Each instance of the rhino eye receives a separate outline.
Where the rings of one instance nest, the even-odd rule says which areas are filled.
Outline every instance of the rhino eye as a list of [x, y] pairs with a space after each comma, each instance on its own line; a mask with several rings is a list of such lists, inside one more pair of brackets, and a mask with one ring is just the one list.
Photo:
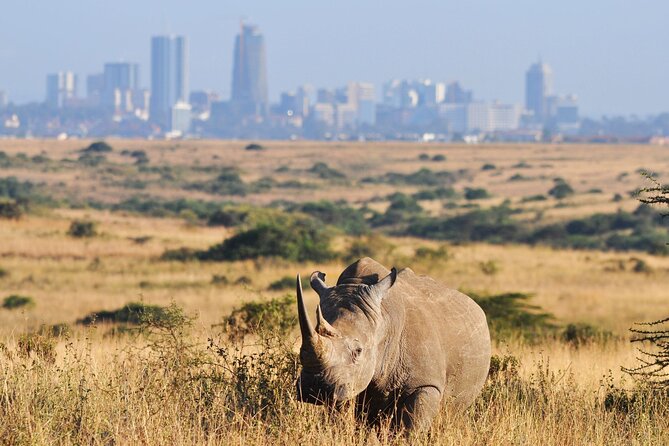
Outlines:
[[355, 347], [352, 352], [352, 356], [354, 360], [362, 353], [362, 348], [360, 347]]

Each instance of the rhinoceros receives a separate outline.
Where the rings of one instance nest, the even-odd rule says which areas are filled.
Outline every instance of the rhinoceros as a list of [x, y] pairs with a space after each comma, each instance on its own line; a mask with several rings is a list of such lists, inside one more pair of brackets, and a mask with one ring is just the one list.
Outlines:
[[464, 294], [438, 283], [429, 277], [415, 274], [411, 269], [391, 270], [370, 258], [363, 258], [348, 266], [339, 277], [336, 286], [327, 287], [324, 273], [317, 271], [311, 275], [311, 286], [321, 298], [316, 312], [316, 326], [312, 324], [306, 310], [299, 274], [297, 280], [298, 316], [302, 340], [300, 351], [301, 372], [297, 384], [298, 401], [342, 407], [345, 402], [355, 400], [356, 412], [372, 426], [389, 417], [393, 428], [413, 432], [428, 429], [444, 400], [462, 409], [468, 407], [480, 393], [488, 374], [491, 352], [491, 342], [485, 314], [473, 300]]

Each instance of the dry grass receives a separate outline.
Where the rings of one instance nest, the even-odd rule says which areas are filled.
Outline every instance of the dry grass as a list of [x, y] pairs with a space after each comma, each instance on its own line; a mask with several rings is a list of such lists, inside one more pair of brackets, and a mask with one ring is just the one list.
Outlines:
[[[321, 269], [332, 283], [345, 265], [342, 261], [299, 265], [277, 260], [226, 263], [166, 262], [157, 259], [165, 249], [182, 247], [205, 248], [231, 235], [224, 229], [190, 225], [179, 219], [155, 219], [101, 211], [56, 209], [14, 221], [0, 221], [0, 267], [9, 274], [0, 278], [1, 299], [10, 294], [33, 296], [36, 306], [25, 310], [0, 311], [0, 444], [287, 444], [306, 443], [361, 445], [402, 443], [384, 431], [375, 433], [359, 427], [350, 414], [332, 414], [323, 409], [300, 404], [292, 398], [293, 349], [296, 335], [264, 350], [277, 362], [266, 363], [247, 356], [260, 347], [247, 347], [235, 361], [207, 347], [210, 338], [234, 357], [236, 347], [222, 340], [218, 328], [212, 326], [243, 302], [281, 296], [286, 292], [267, 290], [268, 285], [279, 278]], [[430, 275], [452, 287], [481, 293], [524, 292], [533, 294], [532, 302], [555, 315], [559, 323], [586, 322], [611, 331], [618, 337], [608, 342], [575, 347], [550, 338], [534, 345], [519, 341], [495, 342], [495, 354], [516, 356], [520, 367], [491, 381], [474, 407], [462, 414], [445, 407], [432, 428], [431, 436], [414, 439], [413, 444], [483, 445], [494, 444], [594, 445], [669, 444], [669, 403], [661, 395], [649, 400], [619, 368], [635, 364], [635, 350], [627, 340], [627, 330], [634, 321], [655, 320], [666, 313], [669, 259], [650, 255], [561, 250], [529, 246], [445, 245], [414, 239], [397, 238], [379, 260]], [[173, 165], [240, 165], [246, 179], [260, 178], [284, 163], [304, 170], [321, 159], [355, 179], [391, 171], [412, 172], [424, 166], [436, 170], [470, 169], [475, 175], [457, 186], [486, 187], [495, 194], [490, 203], [546, 192], [556, 175], [565, 178], [580, 192], [602, 187], [607, 194], [580, 194], [569, 200], [572, 206], [555, 209], [553, 202], [527, 204], [528, 214], [545, 207], [547, 221], [636, 206], [632, 198], [612, 204], [611, 195], [639, 187], [634, 170], [648, 166], [661, 173], [669, 172], [669, 158], [660, 148], [615, 146], [452, 146], [405, 144], [365, 144], [363, 160], [358, 144], [285, 143], [269, 142], [267, 152], [244, 152], [244, 143], [111, 141], [115, 149], [146, 150], [152, 162]], [[156, 344], [156, 336], [110, 335], [108, 326], [80, 327], [74, 321], [93, 311], [117, 308], [136, 300], [165, 306], [173, 302], [194, 318], [194, 326], [167, 343]], [[67, 191], [96, 199], [115, 200], [136, 193], [102, 181], [86, 169], [58, 170], [2, 170], [2, 174], [54, 184], [64, 180]], [[303, 200], [344, 197], [353, 202], [395, 191], [394, 187], [340, 185], [280, 196], [274, 191], [244, 199], [261, 204], [276, 198]], [[43, 340], [55, 346], [55, 360], [44, 354], [21, 355], [21, 337], [45, 324], [69, 323], [73, 329], [69, 337]], [[0, 150], [31, 155], [47, 152], [52, 159], [73, 158], [83, 141], [3, 141]], [[98, 222], [99, 237], [75, 239], [66, 235], [71, 220], [85, 218]], [[604, 399], [623, 388], [637, 392], [638, 400], [625, 410], [605, 408]], [[164, 196], [213, 197], [153, 185], [143, 192]], [[446, 247], [449, 256], [438, 260], [414, 255], [419, 246]], [[418, 153], [447, 154], [444, 163], [419, 162]], [[645, 260], [651, 272], [633, 272], [636, 259]], [[533, 179], [514, 183], [506, 180], [517, 171]], [[496, 163], [498, 170], [480, 172], [481, 164]], [[117, 154], [109, 159], [120, 165], [129, 161]], [[347, 238], [334, 240], [338, 250], [346, 246]], [[229, 283], [215, 283], [214, 276], [226, 276]], [[524, 160], [530, 168], [511, 167]], [[311, 307], [316, 304], [314, 293], [308, 293]], [[261, 382], [262, 377], [274, 380], [269, 387]], [[482, 268], [484, 262], [492, 262], [497, 268]], [[235, 284], [243, 276], [251, 282]], [[631, 173], [619, 182], [620, 172]], [[240, 372], [244, 360], [250, 369]]]

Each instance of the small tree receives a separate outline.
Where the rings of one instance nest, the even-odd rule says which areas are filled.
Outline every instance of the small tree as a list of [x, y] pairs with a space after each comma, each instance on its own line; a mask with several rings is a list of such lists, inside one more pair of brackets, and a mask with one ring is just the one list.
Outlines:
[[655, 351], [650, 351], [640, 348], [638, 349], [641, 354], [637, 359], [642, 364], [637, 367], [629, 368], [622, 367], [624, 372], [643, 378], [657, 385], [669, 387], [669, 318], [665, 318], [654, 322], [634, 324], [638, 327], [644, 328], [632, 328], [629, 330], [637, 336], [631, 342], [645, 343], [649, 343]]
[[[645, 379], [654, 384], [662, 387], [669, 388], [669, 317], [655, 321], [644, 323], [637, 323], [630, 331], [636, 335], [632, 340], [633, 343], [649, 344], [651, 349], [638, 348], [641, 355], [637, 358], [641, 365], [631, 368], [621, 368], [627, 373]], [[649, 174], [644, 172], [644, 176], [654, 184], [650, 187], [644, 188], [639, 191], [639, 200], [643, 203], [651, 205], [656, 204], [669, 205], [669, 185], [662, 185]], [[669, 216], [666, 212], [663, 217]]]

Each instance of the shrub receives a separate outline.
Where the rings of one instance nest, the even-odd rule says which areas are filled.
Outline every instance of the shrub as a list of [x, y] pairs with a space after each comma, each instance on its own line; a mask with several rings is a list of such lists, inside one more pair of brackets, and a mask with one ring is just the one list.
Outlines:
[[186, 188], [189, 189], [200, 190], [208, 193], [222, 195], [237, 195], [241, 196], [245, 195], [249, 192], [247, 186], [243, 181], [237, 169], [232, 167], [224, 167], [216, 178], [212, 180], [203, 182], [189, 184]]
[[499, 271], [500, 268], [498, 263], [496, 261], [492, 260], [487, 260], [489, 261], [481, 262], [479, 263], [479, 267], [481, 271], [482, 272], [486, 275], [491, 276], [496, 275]]
[[293, 212], [300, 212], [315, 218], [325, 225], [335, 226], [350, 235], [362, 235], [369, 232], [369, 226], [362, 211], [351, 207], [345, 201], [335, 202], [323, 200], [315, 202], [309, 202], [297, 204], [293, 203], [289, 204], [285, 207], [286, 211]]
[[445, 246], [441, 246], [436, 249], [428, 247], [420, 247], [415, 250], [414, 257], [415, 259], [435, 261], [442, 260], [446, 260], [450, 257], [447, 249]]
[[2, 308], [9, 310], [12, 310], [25, 307], [33, 307], [35, 304], [34, 299], [31, 297], [19, 295], [11, 295], [3, 298]]
[[570, 323], [562, 331], [560, 335], [561, 340], [576, 347], [578, 347], [595, 342], [600, 342], [608, 340], [613, 336], [611, 332], [601, 330], [589, 324], [582, 323], [576, 324]]
[[262, 145], [257, 143], [251, 143], [245, 146], [245, 150], [250, 151], [262, 151], [267, 149]]
[[[296, 281], [295, 277], [289, 276], [285, 276], [273, 282], [269, 285], [268, 290], [273, 291], [277, 291], [289, 289], [294, 289], [296, 285]], [[304, 289], [310, 287], [309, 278], [304, 276], [302, 279], [302, 285]]]
[[295, 286], [295, 279], [290, 276], [285, 276], [273, 282], [268, 286], [268, 290], [272, 291], [276, 291], [281, 290], [290, 289]]
[[437, 154], [432, 157], [432, 161], [435, 162], [442, 162], [447, 160], [446, 156], [442, 154]]
[[405, 174], [390, 172], [380, 177], [367, 177], [361, 181], [368, 183], [387, 183], [397, 185], [434, 186], [454, 184], [457, 178], [452, 172], [444, 171], [434, 172], [427, 168], [423, 168], [413, 173]]
[[135, 159], [135, 164], [140, 165], [144, 165], [149, 163], [149, 159], [145, 151], [143, 150], [135, 150], [130, 153], [131, 157]]
[[482, 188], [472, 188], [466, 187], [464, 195], [466, 200], [474, 200], [490, 198], [491, 196], [487, 190]]
[[77, 324], [86, 325], [90, 325], [94, 323], [110, 323], [134, 325], [138, 325], [143, 322], [150, 321], [154, 323], [159, 322], [163, 322], [168, 323], [171, 315], [167, 307], [146, 304], [139, 302], [130, 302], [122, 307], [114, 310], [103, 310], [90, 313], [82, 318], [77, 320]]
[[17, 201], [13, 200], [6, 201], [4, 200], [0, 200], [0, 219], [17, 220], [21, 218], [24, 213], [24, 209]]
[[481, 306], [486, 315], [493, 338], [500, 339], [521, 335], [520, 336], [533, 341], [540, 337], [554, 332], [556, 328], [553, 315], [545, 312], [538, 306], [527, 303], [532, 296], [524, 293], [506, 293], [489, 296], [482, 296], [472, 292], [466, 293]]
[[496, 166], [495, 165], [490, 163], [485, 163], [481, 168], [482, 171], [491, 170], [495, 170], [496, 168]]
[[567, 183], [563, 181], [565, 180], [558, 179], [555, 184], [547, 193], [555, 198], [560, 200], [574, 194], [574, 189]]
[[291, 294], [280, 298], [276, 298], [263, 302], [249, 302], [234, 310], [225, 318], [223, 323], [224, 331], [230, 340], [237, 341], [241, 340], [246, 336], [263, 332], [285, 337], [297, 324], [297, 320], [295, 299]]
[[106, 158], [102, 155], [96, 154], [93, 152], [85, 152], [78, 157], [78, 162], [86, 166], [95, 167], [106, 161]]
[[91, 221], [81, 220], [74, 220], [71, 224], [68, 230], [67, 234], [72, 237], [81, 238], [93, 237], [97, 235], [96, 228], [96, 223]]
[[0, 197], [14, 200], [27, 199], [32, 196], [35, 188], [34, 184], [28, 181], [23, 182], [18, 180], [16, 177], [8, 177], [4, 178], [0, 178]]
[[420, 200], [426, 200], [449, 199], [456, 198], [458, 194], [452, 187], [438, 187], [438, 188], [419, 191], [411, 195], [413, 199]]
[[641, 259], [634, 259], [634, 262], [633, 271], [637, 273], [650, 273], [654, 270], [648, 265], [648, 263]]
[[9, 271], [4, 268], [0, 267], [0, 279], [2, 279], [8, 277], [10, 273], [9, 272]]
[[331, 235], [322, 224], [311, 218], [279, 216], [272, 221], [263, 221], [247, 230], [241, 232], [219, 244], [213, 246], [207, 250], [198, 252], [197, 256], [200, 260], [211, 261], [232, 261], [258, 258], [263, 257], [276, 257], [292, 261], [323, 261], [332, 258], [333, 254], [329, 246]]
[[451, 217], [419, 218], [409, 224], [404, 233], [414, 236], [458, 242], [485, 241], [493, 243], [501, 243], [517, 241], [521, 241], [528, 235], [528, 230], [521, 224], [513, 220], [510, 216], [516, 211], [505, 205], [502, 205], [485, 210], [474, 210], [464, 214]]
[[81, 150], [81, 152], [86, 153], [108, 153], [113, 151], [112, 147], [107, 143], [103, 141], [94, 142], [84, 149]]
[[347, 177], [343, 173], [339, 171], [329, 167], [326, 163], [322, 162], [316, 162], [308, 171], [322, 179], [329, 180], [343, 179]]
[[544, 195], [538, 194], [536, 195], [528, 196], [522, 198], [521, 202], [529, 202], [544, 201], [548, 198]]
[[160, 256], [160, 260], [167, 261], [181, 261], [181, 262], [197, 260], [199, 251], [184, 247], [173, 249], [164, 251], [162, 255]]

